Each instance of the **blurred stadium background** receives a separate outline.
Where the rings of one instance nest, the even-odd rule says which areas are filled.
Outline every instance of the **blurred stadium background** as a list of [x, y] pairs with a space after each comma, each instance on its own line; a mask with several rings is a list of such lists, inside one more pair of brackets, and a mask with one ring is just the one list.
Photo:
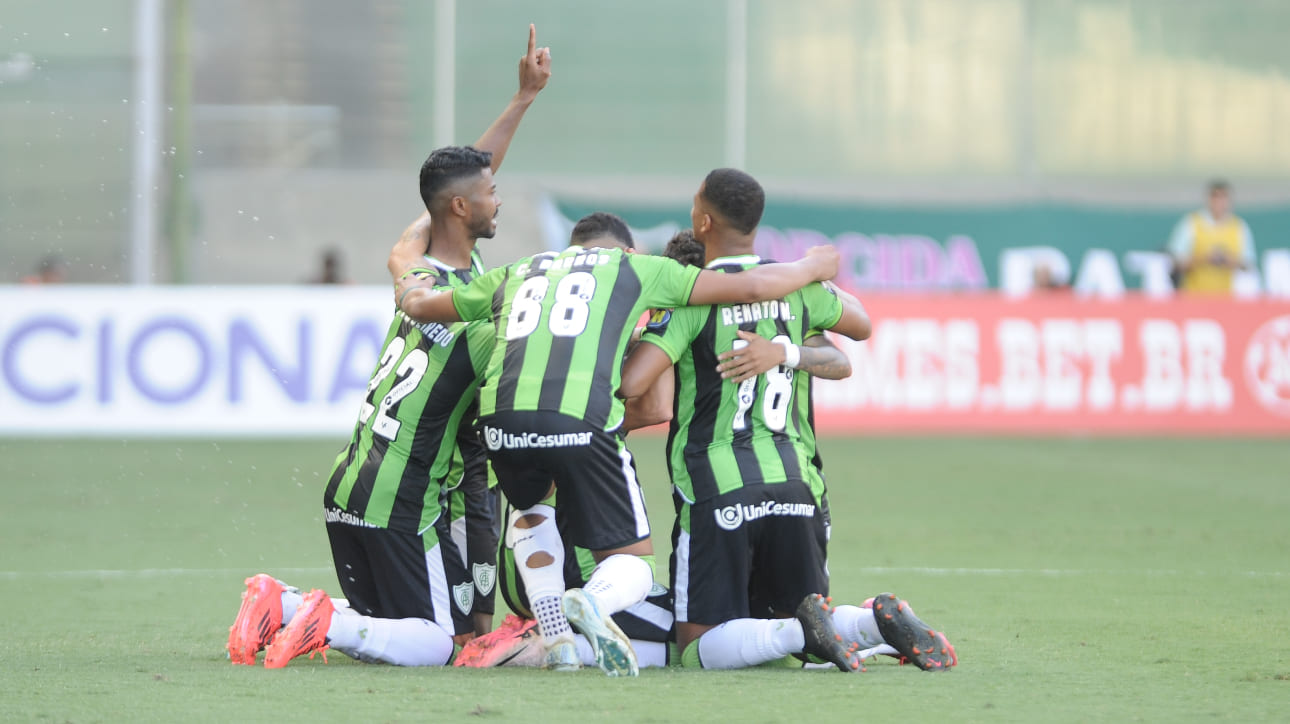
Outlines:
[[[389, 0], [355, 3], [332, 0], [114, 0], [62, 3], [4, 0], [0, 32], [0, 155], [0, 228], [5, 281], [17, 281], [51, 251], [64, 255], [74, 282], [251, 283], [304, 281], [324, 248], [342, 249], [346, 274], [360, 283], [382, 282], [381, 252], [419, 208], [414, 172], [430, 148], [475, 140], [512, 92], [526, 24], [537, 22], [540, 42], [553, 48], [556, 77], [529, 115], [503, 171], [504, 220], [494, 261], [545, 247], [537, 208], [543, 197], [575, 198], [610, 207], [651, 201], [684, 208], [703, 173], [722, 164], [745, 168], [764, 180], [774, 199], [826, 199], [882, 206], [1007, 204], [1044, 199], [1174, 216], [1201, 203], [1204, 180], [1219, 175], [1234, 181], [1238, 210], [1290, 207], [1290, 59], [1281, 36], [1290, 8], [1277, 0], [803, 0], [659, 0], [651, 3]], [[1128, 239], [1087, 239], [1086, 246], [1158, 250], [1169, 234], [1167, 222]], [[1290, 247], [1290, 223], [1278, 216], [1276, 230], [1253, 228], [1261, 249]], [[854, 231], [918, 234], [916, 215], [905, 214], [903, 228], [872, 228], [857, 214]], [[156, 231], [139, 230], [139, 195], [152, 202]], [[132, 249], [156, 249], [138, 268]]]
[[[770, 192], [757, 250], [784, 259], [815, 243], [834, 243], [844, 255], [839, 282], [864, 296], [879, 326], [872, 341], [852, 348], [857, 374], [821, 394], [821, 424], [836, 431], [933, 430], [1284, 433], [1290, 429], [1290, 316], [1290, 55], [1281, 37], [1290, 9], [1280, 0], [803, 0], [660, 0], [647, 4], [503, 1], [108, 0], [70, 3], [0, 0], [0, 261], [4, 283], [36, 276], [43, 259], [66, 264], [63, 292], [0, 284], [3, 432], [343, 434], [352, 416], [350, 399], [367, 377], [389, 309], [383, 261], [389, 245], [421, 208], [415, 181], [420, 162], [434, 146], [473, 142], [512, 95], [528, 22], [553, 50], [555, 77], [526, 117], [499, 177], [503, 207], [499, 236], [480, 245], [490, 264], [562, 245], [572, 219], [595, 208], [621, 212], [652, 249], [687, 221], [690, 198], [706, 171], [727, 164], [748, 169]], [[1232, 181], [1236, 212], [1250, 224], [1258, 253], [1227, 299], [1176, 299], [1164, 247], [1181, 215], [1204, 205], [1206, 182], [1218, 176]], [[347, 289], [299, 286], [318, 279], [327, 253], [334, 254]]]

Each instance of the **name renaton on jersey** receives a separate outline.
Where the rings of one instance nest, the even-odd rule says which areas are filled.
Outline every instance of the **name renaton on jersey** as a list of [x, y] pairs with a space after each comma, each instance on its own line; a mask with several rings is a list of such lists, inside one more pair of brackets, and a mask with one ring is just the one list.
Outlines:
[[780, 503], [769, 501], [764, 501], [754, 505], [735, 505], [727, 506], [714, 510], [714, 516], [719, 527], [725, 530], [731, 531], [736, 529], [746, 521], [752, 521], [769, 516], [780, 516], [813, 517], [815, 513], [815, 505], [803, 503]]
[[787, 321], [792, 321], [794, 317], [790, 304], [782, 299], [780, 300], [738, 304], [720, 307], [721, 323], [726, 326], [735, 325], [767, 319]]

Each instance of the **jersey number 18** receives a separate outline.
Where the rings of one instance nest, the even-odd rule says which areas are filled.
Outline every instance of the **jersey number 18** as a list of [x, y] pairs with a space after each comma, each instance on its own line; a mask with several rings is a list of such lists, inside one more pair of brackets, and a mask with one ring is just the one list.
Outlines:
[[[763, 404], [762, 409], [764, 425], [775, 433], [784, 431], [793, 390], [792, 382], [794, 370], [782, 365], [763, 373], [766, 382], [763, 392]], [[737, 395], [738, 405], [733, 418], [733, 429], [738, 432], [747, 429], [747, 415], [756, 400], [757, 376], [746, 380], [739, 385]], [[770, 340], [776, 344], [786, 344], [791, 341], [787, 336], [781, 335]], [[748, 345], [743, 339], [736, 339], [731, 348], [738, 350]]]

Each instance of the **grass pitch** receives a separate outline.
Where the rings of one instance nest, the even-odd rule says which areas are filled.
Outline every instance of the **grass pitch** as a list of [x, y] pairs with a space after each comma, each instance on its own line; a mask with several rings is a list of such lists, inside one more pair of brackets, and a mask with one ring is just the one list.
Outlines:
[[[890, 721], [1285, 721], [1290, 687], [1290, 445], [1284, 441], [1104, 440], [824, 439], [834, 516], [831, 562], [835, 599], [854, 602], [887, 589], [909, 599], [923, 619], [945, 630], [961, 656], [958, 669], [932, 675], [876, 659], [864, 674], [776, 669], [724, 672], [646, 670], [638, 680], [609, 680], [593, 670], [565, 676], [527, 670], [414, 670], [357, 664], [337, 652], [329, 664], [301, 659], [278, 671], [229, 665], [222, 649], [246, 575], [265, 570], [297, 585], [337, 590], [320, 513], [323, 480], [341, 440], [264, 443], [217, 441], [41, 441], [0, 439], [5, 494], [0, 514], [0, 618], [4, 645], [2, 721], [438, 721], [789, 722], [882, 719]], [[665, 547], [671, 512], [659, 437], [633, 440], [661, 546]]]

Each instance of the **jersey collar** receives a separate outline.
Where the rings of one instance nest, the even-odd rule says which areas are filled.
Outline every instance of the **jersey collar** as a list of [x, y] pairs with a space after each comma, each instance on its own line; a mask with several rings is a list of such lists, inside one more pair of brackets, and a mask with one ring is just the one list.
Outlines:
[[753, 264], [761, 262], [759, 255], [743, 255], [741, 256], [730, 256], [717, 258], [706, 264], [706, 268], [713, 268], [720, 265], [731, 264]]
[[425, 255], [425, 260], [430, 264], [443, 271], [450, 272], [456, 272], [457, 268], [449, 265], [429, 255]]

